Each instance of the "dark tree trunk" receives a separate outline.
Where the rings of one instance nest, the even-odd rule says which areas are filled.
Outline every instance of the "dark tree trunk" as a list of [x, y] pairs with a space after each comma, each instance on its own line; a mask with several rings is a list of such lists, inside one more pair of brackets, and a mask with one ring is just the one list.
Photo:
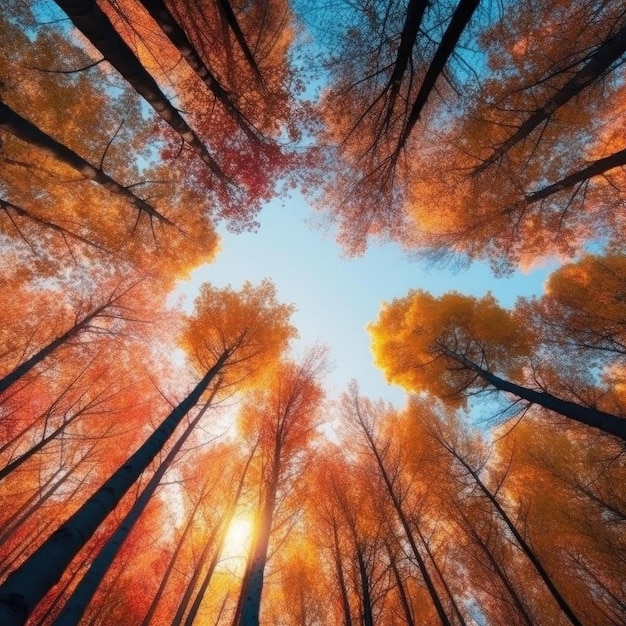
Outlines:
[[79, 410], [68, 418], [59, 426], [47, 435], [43, 436], [42, 439], [28, 450], [12, 461], [0, 470], [0, 482], [17, 469], [25, 462], [31, 458], [51, 441], [55, 439], [61, 433], [76, 420], [83, 415], [84, 411]]
[[348, 594], [341, 558], [341, 554], [336, 521], [334, 518], [332, 522], [333, 530], [333, 545], [334, 559], [340, 591], [342, 606], [344, 621], [344, 626], [352, 626], [352, 620]]
[[[227, 530], [233, 518], [241, 496], [245, 481], [246, 476], [258, 444], [258, 441], [251, 451], [246, 463], [238, 484], [237, 490], [227, 514], [218, 527], [219, 531], [219, 542], [214, 551], [213, 556], [194, 599], [188, 615], [183, 626], [192, 626], [196, 618], [218, 562], [222, 551]], [[200, 560], [200, 568], [201, 568], [206, 557]]]
[[97, 183], [109, 191], [122, 197], [139, 211], [168, 225], [173, 224], [162, 215], [147, 202], [134, 194], [126, 187], [119, 183], [108, 175], [101, 169], [92, 165], [69, 148], [57, 141], [14, 111], [0, 100], [0, 128], [22, 140], [41, 149], [63, 163], [76, 171], [86, 178]]
[[231, 352], [225, 349], [214, 365], [191, 392], [168, 416], [145, 442], [77, 511], [48, 538], [38, 550], [7, 578], [0, 588], [0, 622], [5, 626], [22, 626], [34, 608], [61, 577], [71, 561], [166, 443], [189, 410], [197, 403], [205, 390], [227, 362]]
[[626, 24], [611, 37], [602, 44], [583, 67], [541, 107], [533, 112], [522, 124], [515, 133], [494, 150], [492, 154], [473, 170], [473, 175], [477, 175], [499, 160], [510, 149], [529, 135], [536, 128], [550, 117], [555, 111], [577, 95], [587, 87], [597, 81], [626, 51]]
[[237, 107], [226, 90], [204, 62], [185, 32], [168, 9], [162, 0], [140, 0], [144, 7], [177, 49], [191, 68], [204, 83], [232, 117], [251, 139], [258, 140], [259, 138], [252, 124]]
[[443, 573], [439, 567], [429, 546], [425, 538], [421, 532], [418, 525], [415, 523], [415, 529], [439, 579], [449, 599], [452, 606], [452, 609], [457, 618], [458, 622], [460, 626], [467, 626], [464, 616], [463, 616], [451, 590]]
[[[47, 480], [39, 491], [31, 496], [11, 517], [8, 521], [4, 523], [3, 531], [0, 537], [0, 546], [6, 543], [15, 532], [30, 517], [43, 505], [50, 499], [61, 486], [67, 482], [80, 466], [80, 462], [64, 473], [60, 468]], [[55, 482], [51, 482], [58, 476], [60, 476]]]
[[406, 16], [401, 35], [394, 66], [386, 88], [389, 92], [385, 124], [388, 124], [391, 118], [400, 89], [404, 75], [409, 64], [424, 14], [429, 4], [428, 0], [409, 0], [406, 13]]
[[415, 623], [412, 610], [403, 580], [398, 569], [395, 555], [387, 543], [386, 547], [391, 567], [403, 610], [405, 619], [407, 626], [415, 626]]
[[171, 465], [180, 450], [204, 415], [216, 393], [216, 386], [211, 395], [203, 407], [188, 425], [150, 479], [139, 496], [111, 536], [103, 546], [85, 574], [68, 599], [62, 611], [51, 626], [76, 626], [79, 622], [102, 581], [116, 557], [159, 485], [161, 480]]
[[263, 83], [263, 78], [252, 52], [249, 47], [245, 37], [230, 3], [228, 0], [216, 0], [220, 10], [233, 33], [238, 44], [248, 64], [259, 81]]
[[454, 352], [442, 346], [443, 353], [464, 367], [474, 372], [485, 381], [497, 389], [504, 391], [532, 403], [537, 404], [578, 422], [597, 429], [626, 441], [626, 420], [605, 412], [580, 405], [557, 397], [546, 392], [540, 392], [521, 386], [499, 377], [481, 367], [463, 355]]
[[356, 548], [357, 559], [359, 572], [359, 577], [361, 589], [361, 598], [363, 613], [363, 626], [373, 626], [373, 617], [369, 578], [361, 547], [357, 543]]
[[585, 182], [594, 177], [601, 175], [614, 168], [626, 165], [626, 149], [597, 160], [590, 163], [584, 168], [567, 176], [556, 182], [524, 196], [527, 204], [531, 204], [545, 199], [559, 192]]
[[460, 0], [458, 5], [445, 32], [425, 75], [393, 154], [395, 160], [404, 147], [428, 100], [437, 80], [444, 70], [449, 58], [453, 53], [460, 37], [470, 21], [481, 0]]
[[[215, 546], [215, 540], [223, 535], [223, 530], [225, 526], [224, 518], [220, 518], [212, 528], [207, 540], [200, 555], [196, 566], [183, 594], [176, 613], [172, 620], [171, 626], [180, 626], [192, 596], [196, 584], [201, 574], [202, 570], [212, 548], [214, 548], [214, 554], [219, 555], [220, 548]], [[149, 626], [151, 618], [147, 615], [142, 622], [142, 626]], [[219, 542], [221, 546], [221, 538]]]
[[61, 9], [65, 11], [75, 26], [122, 76], [152, 107], [155, 111], [193, 150], [215, 175], [222, 179], [226, 178], [219, 166], [195, 132], [186, 122], [133, 52], [117, 32], [108, 18], [93, 0], [55, 0]]
[[[192, 576], [181, 599], [176, 613], [172, 621], [172, 626], [180, 626], [194, 591], [197, 582], [200, 577], [202, 570], [211, 550], [213, 550], [213, 555], [199, 589], [195, 596], [188, 616], [184, 623], [191, 625], [209, 584], [221, 553], [227, 529], [233, 518], [243, 490], [246, 476], [258, 444], [258, 441], [251, 451], [249, 455], [238, 483], [236, 491], [231, 503], [226, 512], [215, 524], [204, 546]], [[149, 622], [144, 619], [141, 626], [149, 626]]]
[[41, 218], [35, 215], [23, 208], [0, 198], [0, 210], [3, 210], [22, 238], [26, 240], [19, 227], [11, 215], [10, 210], [19, 216], [27, 219], [43, 227], [59, 234], [65, 239], [69, 238], [103, 251], [104, 247], [90, 240], [46, 219]]
[[504, 565], [499, 563], [486, 541], [482, 538], [469, 519], [462, 511], [459, 505], [455, 505], [464, 523], [464, 529], [469, 535], [473, 543], [478, 546], [487, 558], [492, 568], [502, 583], [513, 602], [519, 614], [527, 626], [533, 626], [534, 623], [509, 577], [504, 569]]
[[220, 540], [209, 563], [200, 586], [196, 594], [183, 626], [192, 626], [196, 618], [204, 597], [212, 579], [213, 574], [218, 563], [220, 554], [222, 550], [225, 537], [225, 532], [231, 518], [227, 518], [226, 523], [222, 525], [220, 535]]
[[361, 414], [360, 408], [358, 405], [358, 399], [355, 399], [355, 408], [360, 424], [367, 439], [390, 497], [393, 506], [400, 521], [406, 537], [410, 545], [411, 551], [419, 569], [442, 626], [453, 626], [445, 611], [443, 605], [418, 548], [411, 526], [400, 501], [394, 489], [393, 484], [371, 433]]
[[489, 501], [512, 534], [520, 548], [532, 564], [554, 599], [565, 615], [574, 626], [584, 626], [559, 591], [537, 556], [523, 537], [517, 528], [495, 496], [486, 486], [481, 480], [477, 473], [453, 446], [444, 441], [441, 437], [437, 437], [444, 448], [448, 450], [470, 475], [483, 494]]
[[274, 512], [278, 482], [278, 475], [275, 471], [265, 495], [258, 525], [258, 531], [242, 583], [240, 598], [240, 614], [238, 626], [259, 626], [259, 621], [261, 600], [264, 578], [264, 571], [266, 563], [270, 536]]

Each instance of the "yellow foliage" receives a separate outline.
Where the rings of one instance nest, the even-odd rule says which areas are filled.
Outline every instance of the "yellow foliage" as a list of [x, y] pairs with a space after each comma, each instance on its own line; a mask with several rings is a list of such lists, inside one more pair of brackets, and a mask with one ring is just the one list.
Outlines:
[[261, 367], [266, 367], [278, 358], [290, 340], [297, 335], [295, 328], [288, 321], [294, 309], [292, 305], [279, 304], [276, 299], [276, 289], [272, 282], [266, 279], [258, 287], [246, 282], [240, 290], [236, 291], [229, 287], [218, 289], [207, 283], [201, 286], [194, 313], [189, 319], [182, 338], [182, 343], [195, 365], [203, 372], [210, 368], [224, 351], [231, 351], [225, 373], [231, 383], [245, 380], [248, 385], [265, 372]]
[[395, 300], [390, 304], [384, 304], [377, 322], [369, 326], [375, 362], [384, 372], [387, 380], [414, 392], [427, 391], [447, 400], [464, 403], [459, 392], [473, 381], [474, 374], [455, 360], [454, 355], [463, 356], [484, 368], [511, 377], [518, 375], [522, 366], [521, 359], [531, 353], [535, 335], [525, 326], [520, 316], [500, 307], [490, 293], [481, 299], [450, 292], [437, 299], [426, 291], [410, 291], [405, 298]]

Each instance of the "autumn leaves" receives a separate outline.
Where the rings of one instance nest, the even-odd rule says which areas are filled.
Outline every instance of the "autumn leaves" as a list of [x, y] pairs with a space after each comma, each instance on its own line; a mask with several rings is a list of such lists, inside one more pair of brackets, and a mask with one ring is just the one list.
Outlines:
[[[0, 460], [0, 524], [0, 621], [4, 625], [132, 624], [331, 625], [624, 624], [624, 372], [626, 299], [624, 250], [624, 13], [619, 2], [553, 1], [504, 3], [456, 2], [345, 2], [315, 14], [315, 2], [305, 9], [310, 27], [321, 14], [320, 49], [327, 82], [319, 103], [303, 103], [302, 67], [290, 57], [299, 28], [292, 8], [282, 0], [242, 2], [58, 0], [54, 5], [13, 2], [0, 16], [0, 218], [6, 294], [0, 306]], [[301, 179], [339, 228], [340, 241], [349, 252], [363, 251], [370, 236], [394, 239], [413, 251], [460, 262], [487, 258], [499, 272], [557, 255], [569, 259], [590, 244], [596, 252], [566, 263], [550, 277], [544, 295], [504, 310], [494, 298], [414, 291], [385, 305], [370, 329], [375, 360], [388, 378], [411, 394], [401, 411], [364, 397], [355, 384], [332, 405], [324, 401], [325, 350], [317, 347], [295, 359], [287, 350], [297, 331], [271, 282], [231, 289], [203, 285], [191, 315], [168, 311], [165, 298], [176, 280], [217, 253], [216, 221], [223, 220], [233, 231], [254, 227], [256, 212], [281, 184]], [[223, 566], [231, 523], [241, 517], [254, 522], [245, 566], [234, 572]], [[325, 419], [337, 429], [330, 441], [318, 429]]]

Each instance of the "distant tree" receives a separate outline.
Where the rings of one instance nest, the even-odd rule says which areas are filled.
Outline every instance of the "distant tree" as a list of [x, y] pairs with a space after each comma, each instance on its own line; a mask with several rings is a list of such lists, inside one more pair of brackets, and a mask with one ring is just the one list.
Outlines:
[[314, 349], [300, 362], [285, 362], [278, 366], [265, 390], [253, 394], [244, 405], [241, 413], [242, 429], [260, 432], [259, 451], [261, 457], [260, 498], [253, 543], [243, 579], [235, 621], [240, 626], [258, 626], [264, 577], [273, 522], [281, 501], [297, 479], [300, 459], [314, 434], [320, 409], [322, 391], [319, 385], [319, 376], [324, 367], [324, 352], [320, 349]]

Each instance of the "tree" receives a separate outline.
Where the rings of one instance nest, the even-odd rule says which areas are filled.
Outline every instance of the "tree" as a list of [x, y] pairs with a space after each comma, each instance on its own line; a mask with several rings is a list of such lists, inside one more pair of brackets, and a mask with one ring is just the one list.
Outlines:
[[[579, 422], [626, 440], [626, 421], [614, 415], [560, 398], [545, 391], [538, 391], [510, 381], [523, 375], [523, 369], [536, 345], [534, 330], [526, 324], [523, 318], [499, 307], [491, 295], [479, 299], [451, 292], [438, 299], [423, 291], [412, 291], [407, 296], [384, 307], [377, 322], [370, 327], [376, 361], [384, 371], [389, 381], [396, 382], [413, 391], [427, 390], [453, 404], [465, 404], [464, 392], [492, 387], [510, 394], [529, 403], [535, 403]], [[502, 372], [506, 379], [493, 372]]]
[[408, 515], [403, 504], [407, 489], [399, 475], [399, 470], [395, 467], [391, 468], [387, 467], [388, 459], [389, 443], [377, 443], [376, 422], [380, 415], [368, 401], [359, 397], [357, 388], [353, 386], [348, 395], [343, 398], [345, 417], [360, 429], [375, 460], [376, 465], [403, 531], [404, 536], [410, 547], [412, 556], [416, 563], [440, 622], [445, 626], [451, 625], [452, 621], [448, 616], [425, 560], [418, 547], [419, 528], [410, 522]]
[[82, 0], [56, 0], [58, 5], [66, 12], [74, 24], [101, 53], [104, 57], [134, 88], [192, 149], [219, 179], [223, 179], [224, 175], [220, 167], [196, 133], [189, 126], [173, 106], [154, 80], [116, 31], [104, 12], [93, 2], [86, 2]]
[[[0, 395], [45, 359], [50, 356], [58, 349], [68, 344], [80, 334], [92, 333], [95, 335], [109, 333], [107, 326], [111, 325], [113, 320], [125, 320], [123, 299], [133, 287], [132, 285], [125, 289], [115, 289], [103, 303], [95, 307], [87, 314], [77, 314], [74, 323], [70, 328], [33, 354], [0, 379]], [[94, 322], [100, 322], [105, 319], [103, 326]]]
[[213, 364], [185, 399], [181, 401], [137, 451], [56, 531], [29, 558], [24, 564], [10, 575], [0, 588], [0, 613], [7, 624], [23, 624], [32, 610], [45, 594], [58, 580], [73, 558], [172, 435], [180, 421], [197, 402], [216, 376], [230, 370], [251, 373], [257, 369], [253, 364], [262, 357], [266, 359], [280, 351], [293, 333], [293, 328], [286, 323], [291, 308], [276, 303], [272, 283], [266, 282], [257, 289], [246, 283], [239, 295], [229, 288], [217, 293], [205, 285], [197, 302], [197, 315], [190, 320], [187, 341], [192, 340], [200, 319], [204, 324], [195, 356], [199, 358], [215, 355]]
[[577, 626], [582, 626], [582, 623], [558, 589], [538, 557], [527, 542], [498, 499], [497, 494], [492, 492], [484, 483], [477, 472], [459, 451], [454, 442], [445, 439], [444, 435], [439, 433], [435, 435], [442, 446], [460, 463], [462, 467], [473, 480], [481, 493], [489, 501], [512, 535], [522, 551], [532, 564], [558, 605], [571, 623]]
[[318, 348], [310, 352], [301, 363], [284, 363], [279, 365], [266, 389], [253, 395], [242, 409], [242, 428], [258, 430], [260, 435], [259, 448], [261, 455], [261, 477], [259, 505], [256, 523], [257, 527], [242, 584], [235, 622], [240, 626], [258, 625], [264, 576], [273, 521], [285, 492], [289, 492], [298, 476], [298, 466], [316, 427], [322, 393], [318, 380], [324, 366], [324, 351]]

